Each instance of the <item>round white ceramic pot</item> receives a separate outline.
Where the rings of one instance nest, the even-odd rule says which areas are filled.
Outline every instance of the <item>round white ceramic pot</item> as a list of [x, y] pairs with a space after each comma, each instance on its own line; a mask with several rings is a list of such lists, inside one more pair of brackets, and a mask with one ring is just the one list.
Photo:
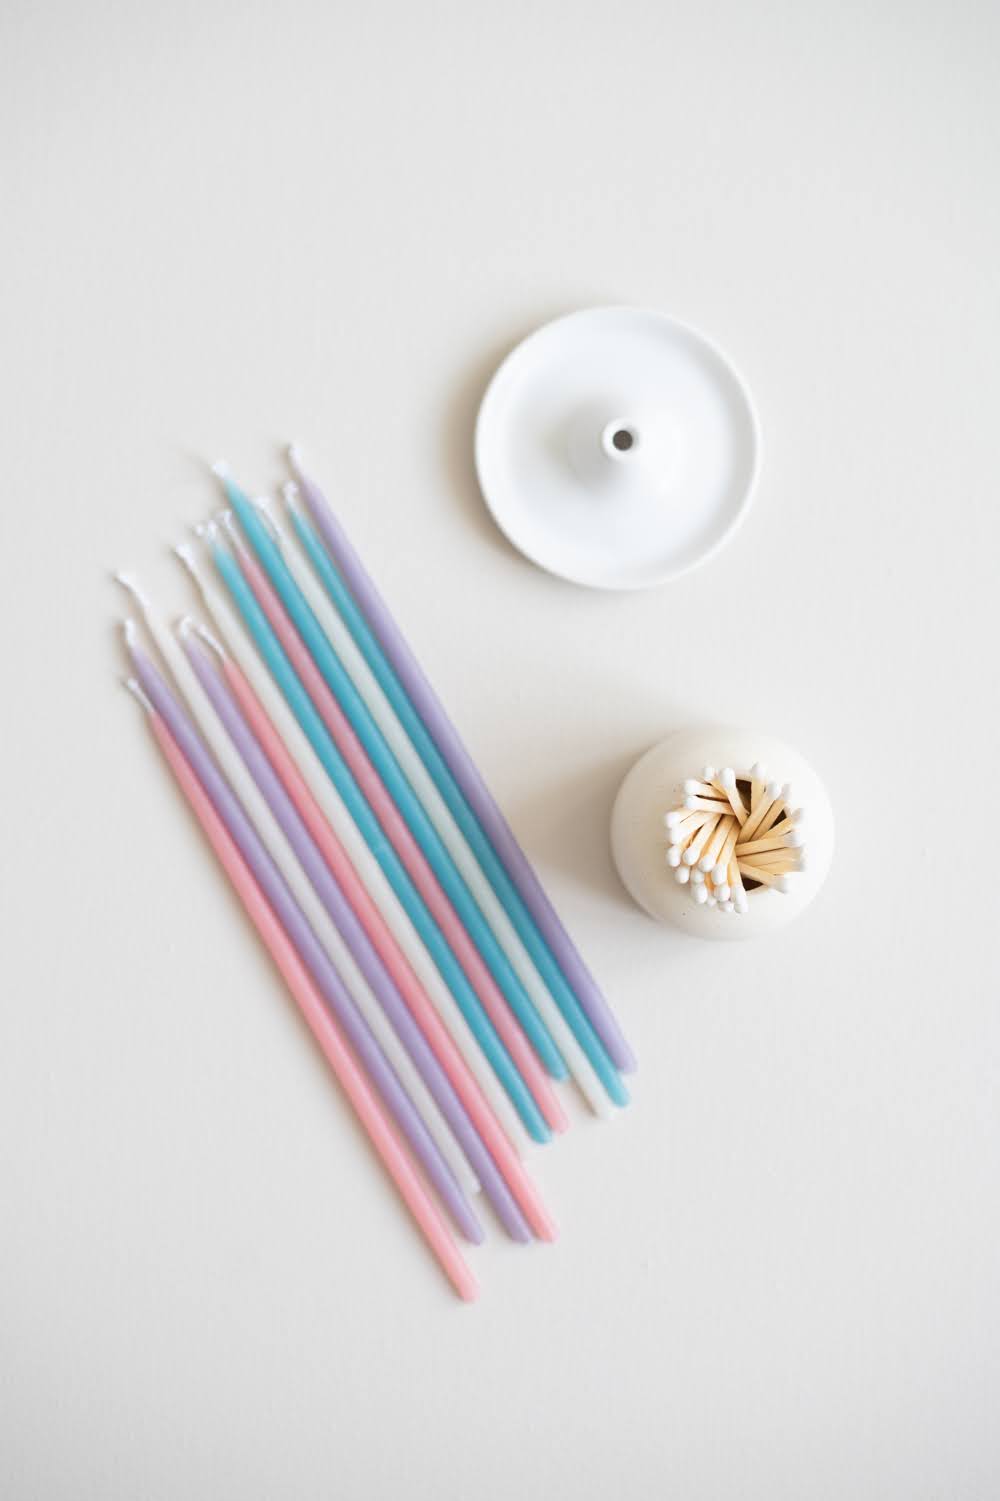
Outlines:
[[[834, 846], [834, 819], [824, 783], [800, 753], [774, 737], [735, 727], [708, 727], [675, 732], [648, 750], [627, 773], [617, 796], [611, 819], [611, 848], [621, 879], [636, 902], [654, 919], [674, 925], [697, 937], [732, 940], [758, 936], [782, 927], [800, 913], [816, 896], [829, 870]], [[791, 804], [802, 809], [804, 870], [789, 878], [787, 891], [761, 886], [747, 892], [747, 910], [740, 914], [696, 903], [693, 884], [679, 885], [667, 861], [669, 842], [665, 819], [667, 812], [683, 804], [685, 779], [701, 777], [703, 767], [732, 768], [743, 778], [754, 764], [762, 765], [769, 781], [791, 785]]]

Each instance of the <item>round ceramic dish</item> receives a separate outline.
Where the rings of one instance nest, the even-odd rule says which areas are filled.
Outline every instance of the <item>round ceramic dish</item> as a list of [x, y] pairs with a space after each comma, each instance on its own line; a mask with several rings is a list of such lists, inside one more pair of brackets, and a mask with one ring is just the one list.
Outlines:
[[759, 427], [749, 392], [727, 358], [698, 331], [657, 311], [613, 307], [584, 310], [543, 326], [514, 349], [497, 370], [481, 404], [475, 438], [476, 465], [483, 495], [498, 525], [516, 547], [539, 566], [581, 585], [625, 591], [657, 585], [705, 561], [731, 536], [748, 510], [760, 462]]
[[[813, 900], [828, 873], [834, 846], [834, 821], [827, 793], [817, 774], [798, 752], [771, 736], [725, 727], [681, 731], [666, 738], [644, 754], [628, 773], [617, 795], [611, 822], [611, 849], [622, 880], [637, 903], [651, 916], [704, 938], [732, 940], [758, 936], [786, 925]], [[769, 778], [792, 786], [792, 803], [803, 810], [805, 870], [790, 878], [788, 892], [760, 887], [747, 892], [748, 910], [741, 915], [695, 903], [692, 885], [678, 885], [667, 863], [668, 839], [664, 820], [667, 812], [684, 801], [684, 779], [700, 777], [703, 766], [731, 767], [743, 776], [755, 762], [763, 764]]]

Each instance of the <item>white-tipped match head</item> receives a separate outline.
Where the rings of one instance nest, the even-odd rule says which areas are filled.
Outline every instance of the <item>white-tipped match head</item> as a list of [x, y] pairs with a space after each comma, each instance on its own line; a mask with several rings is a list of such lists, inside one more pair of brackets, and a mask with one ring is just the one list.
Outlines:
[[716, 774], [716, 768], [710, 765], [705, 765], [702, 770], [702, 779], [707, 782], [711, 782], [714, 778]]
[[705, 876], [698, 866], [693, 869], [689, 869], [689, 874], [691, 881], [695, 884], [704, 884]]
[[154, 713], [154, 706], [136, 677], [130, 677], [123, 680], [123, 685], [126, 689], [141, 705], [147, 713]]
[[787, 836], [787, 843], [790, 848], [802, 848], [805, 843], [804, 835], [801, 830], [797, 828], [793, 828]]
[[712, 883], [718, 885], [723, 883], [727, 877], [727, 866], [720, 863], [715, 865], [712, 871]]
[[721, 772], [721, 784], [728, 790], [733, 790], [736, 786], [736, 775], [733, 768], [727, 767]]
[[667, 851], [666, 860], [668, 865], [672, 868], [678, 868], [681, 864], [681, 851], [677, 847], [672, 845]]
[[764, 766], [759, 762], [755, 762], [750, 769], [750, 777], [752, 781], [762, 782], [766, 780], [766, 771]]
[[710, 908], [714, 908], [718, 906], [718, 899], [713, 895], [709, 895], [707, 898], [707, 904]]
[[727, 900], [722, 903], [722, 910], [731, 913], [735, 911], [735, 903], [731, 900]]
[[679, 810], [675, 809], [665, 813], [664, 821], [667, 828], [673, 828], [680, 822], [682, 815]]
[[738, 893], [734, 900], [735, 909], [738, 914], [743, 914], [748, 911], [749, 905], [748, 897], [745, 893]]
[[775, 884], [780, 892], [787, 893], [792, 889], [790, 877], [784, 874], [779, 876]]
[[720, 884], [715, 884], [715, 893], [721, 903], [725, 903], [729, 901], [731, 896], [731, 890], [728, 884], [724, 882]]
[[706, 874], [712, 873], [714, 866], [714, 862], [712, 856], [702, 856], [698, 863], [700, 869]]
[[230, 477], [231, 471], [228, 463], [224, 460], [217, 460], [210, 465], [210, 469], [211, 473], [221, 480], [224, 481]]
[[696, 797], [693, 795], [689, 795], [685, 797], [684, 804], [685, 809], [691, 811], [696, 807]]
[[685, 863], [690, 866], [694, 866], [698, 858], [697, 854], [694, 849], [688, 848], [684, 853], [683, 858]]
[[690, 877], [690, 872], [688, 867], [681, 865], [674, 871], [674, 877], [677, 883], [683, 886], [689, 883]]
[[700, 784], [698, 780], [693, 778], [688, 778], [684, 780], [683, 789], [686, 795], [696, 796], [699, 792]]
[[682, 845], [685, 841], [685, 835], [683, 830], [678, 827], [673, 827], [667, 831], [669, 842], [673, 845]]
[[796, 871], [795, 873], [804, 873], [808, 868], [808, 861], [805, 855], [803, 853], [799, 858]]
[[692, 892], [693, 898], [697, 904], [702, 905], [708, 901], [708, 892], [703, 884], [693, 885]]
[[781, 789], [781, 797], [786, 806], [790, 804], [793, 793], [792, 784], [786, 782]]
[[765, 790], [765, 796], [769, 801], [773, 801], [780, 797], [781, 793], [781, 785], [773, 781], [767, 783]]

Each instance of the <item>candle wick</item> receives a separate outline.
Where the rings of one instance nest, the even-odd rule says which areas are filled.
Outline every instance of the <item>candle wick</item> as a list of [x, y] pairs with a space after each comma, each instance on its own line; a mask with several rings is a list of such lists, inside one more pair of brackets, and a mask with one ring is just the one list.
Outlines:
[[154, 706], [139, 682], [134, 676], [123, 680], [123, 685], [126, 689], [140, 704], [147, 713], [151, 714], [155, 712]]

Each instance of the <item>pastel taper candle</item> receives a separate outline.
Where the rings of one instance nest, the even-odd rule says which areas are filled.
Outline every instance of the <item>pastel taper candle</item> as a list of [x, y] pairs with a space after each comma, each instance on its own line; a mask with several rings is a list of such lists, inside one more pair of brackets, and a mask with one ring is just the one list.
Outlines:
[[339, 794], [427, 948], [495, 1074], [532, 1139], [540, 1143], [549, 1140], [550, 1132], [533, 1096], [480, 999], [380, 825], [251, 588], [239, 562], [217, 542], [212, 545], [212, 560], [264, 661]]
[[[342, 849], [388, 933], [438, 1018], [438, 1025], [454, 1046], [505, 1136], [522, 1157], [531, 1140], [482, 1052], [466, 1020], [415, 927], [325, 769], [314, 748], [255, 647], [246, 624], [199, 548], [185, 542], [174, 549], [195, 583], [216, 635], [228, 649], [226, 674], [246, 716], [256, 724], [258, 737], [266, 742], [265, 723], [272, 728], [285, 756], [306, 788], [297, 805], [322, 845], [324, 826], [334, 847]], [[198, 530], [214, 546], [221, 546], [215, 523]], [[285, 781], [294, 798], [295, 780]]]
[[470, 1241], [480, 1242], [483, 1230], [426, 1126], [354, 1004], [342, 980], [246, 814], [188, 716], [150, 657], [141, 649], [133, 623], [126, 622], [126, 641], [136, 675], [146, 695], [166, 724], [252, 872], [256, 880], [380, 1094], [457, 1225]]
[[302, 593], [255, 507], [223, 466], [215, 466], [228, 499], [268, 580], [346, 721], [399, 812], [411, 837], [478, 951], [506, 1001], [548, 1072], [557, 1079], [565, 1078], [568, 1070], [551, 1036], [400, 767], [391, 750]]
[[529, 1228], [509, 1188], [485, 1146], [433, 1050], [402, 997], [391, 974], [326, 860], [208, 651], [190, 629], [182, 632], [183, 646], [211, 702], [318, 895], [467, 1158], [509, 1236], [523, 1242], [530, 1238]]
[[[585, 1010], [615, 1065], [624, 1072], [635, 1069], [635, 1058], [604, 997], [559, 918], [539, 880], [455, 728], [324, 495], [303, 470], [297, 450], [289, 449], [290, 460], [311, 514], [331, 556], [410, 701], [449, 770], [454, 781], [496, 853], [545, 942]], [[447, 782], [432, 758], [427, 767], [447, 799]]]
[[301, 958], [264, 897], [246, 861], [160, 715], [142, 695], [152, 731], [178, 783], [221, 864], [359, 1120], [421, 1232], [455, 1290], [465, 1302], [478, 1298], [478, 1285], [376, 1095], [358, 1065]]

